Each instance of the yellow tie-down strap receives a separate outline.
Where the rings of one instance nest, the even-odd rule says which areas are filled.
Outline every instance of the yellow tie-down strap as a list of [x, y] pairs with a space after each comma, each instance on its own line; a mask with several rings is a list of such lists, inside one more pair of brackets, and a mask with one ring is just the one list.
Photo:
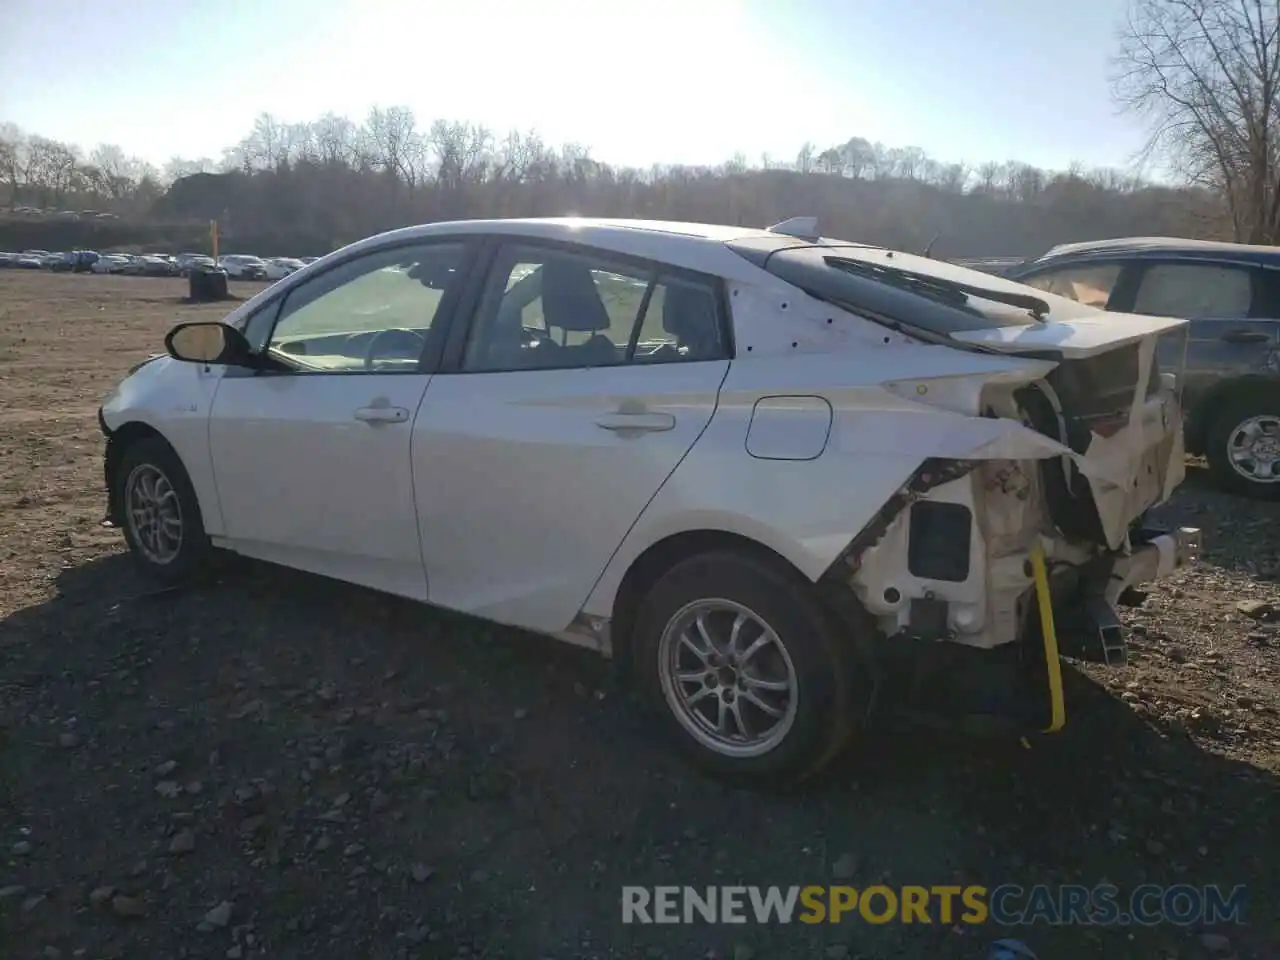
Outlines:
[[1061, 730], [1065, 724], [1065, 706], [1063, 690], [1061, 665], [1055, 627], [1045, 554], [1042, 544], [1038, 538], [1031, 546], [1030, 557], [1043, 640], [1051, 708], [1051, 720], [1044, 732], [1051, 733]]

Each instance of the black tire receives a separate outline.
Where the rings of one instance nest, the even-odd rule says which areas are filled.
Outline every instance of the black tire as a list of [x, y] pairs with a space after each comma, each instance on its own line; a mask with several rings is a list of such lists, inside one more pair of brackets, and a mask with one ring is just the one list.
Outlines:
[[1229, 451], [1241, 427], [1248, 421], [1257, 417], [1274, 418], [1280, 431], [1280, 389], [1259, 390], [1231, 397], [1212, 411], [1206, 435], [1205, 454], [1213, 479], [1222, 488], [1237, 495], [1257, 499], [1272, 499], [1280, 497], [1280, 477], [1271, 482], [1252, 480], [1238, 472], [1232, 464]]
[[[695, 556], [671, 567], [640, 603], [630, 650], [641, 695], [682, 749], [702, 769], [724, 780], [754, 786], [784, 786], [813, 777], [835, 758], [850, 739], [859, 711], [865, 710], [866, 671], [860, 673], [854, 638], [841, 635], [829, 611], [819, 602], [815, 587], [777, 561], [734, 550], [720, 550]], [[669, 662], [671, 639], [664, 643], [664, 634], [691, 603], [711, 599], [738, 604], [773, 629], [787, 657], [773, 653], [773, 662], [783, 667], [789, 658], [796, 686], [794, 715], [787, 730], [761, 753], [734, 756], [704, 741], [685, 724], [699, 725], [676, 703], [675, 683], [664, 684], [664, 662]], [[720, 699], [738, 694], [721, 685], [709, 698], [718, 713]], [[764, 715], [745, 700], [738, 707], [750, 714], [749, 726]], [[777, 709], [781, 701], [770, 694], [769, 705]], [[723, 615], [731, 624], [735, 615], [729, 610]], [[740, 680], [733, 690], [744, 689]], [[749, 647], [750, 634], [742, 642]], [[759, 676], [744, 682], [757, 683]]]
[[[187, 473], [176, 453], [164, 440], [157, 437], [147, 437], [135, 441], [123, 450], [114, 471], [110, 493], [116, 516], [135, 561], [145, 574], [168, 585], [174, 585], [190, 580], [205, 566], [212, 553], [212, 546], [204, 527], [198, 500]], [[160, 552], [145, 543], [138, 524], [130, 510], [131, 486], [141, 481], [146, 471], [163, 478], [173, 492], [176, 505], [180, 522], [180, 539], [172, 558], [166, 561], [157, 557]]]

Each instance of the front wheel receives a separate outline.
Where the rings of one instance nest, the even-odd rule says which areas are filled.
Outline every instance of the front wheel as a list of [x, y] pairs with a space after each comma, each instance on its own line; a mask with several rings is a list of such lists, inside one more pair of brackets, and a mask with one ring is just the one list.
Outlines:
[[1207, 436], [1206, 457], [1212, 474], [1217, 483], [1230, 492], [1253, 498], [1273, 498], [1280, 494], [1280, 392], [1259, 392], [1227, 401], [1212, 415]]
[[857, 708], [857, 666], [851, 639], [839, 635], [829, 613], [818, 602], [812, 585], [780, 563], [732, 550], [699, 555], [676, 565], [654, 586], [639, 608], [632, 648], [645, 698], [680, 745], [701, 768], [732, 781], [769, 785], [805, 779], [825, 767], [849, 740]]
[[161, 439], [153, 437], [135, 441], [123, 451], [115, 469], [111, 492], [128, 546], [143, 572], [167, 584], [175, 584], [189, 579], [207, 560], [213, 548], [205, 531], [197, 497], [182, 463], [169, 445]]

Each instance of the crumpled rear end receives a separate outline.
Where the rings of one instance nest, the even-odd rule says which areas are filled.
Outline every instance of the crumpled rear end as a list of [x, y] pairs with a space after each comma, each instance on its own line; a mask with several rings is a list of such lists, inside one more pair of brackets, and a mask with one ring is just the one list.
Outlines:
[[1045, 367], [1020, 382], [987, 382], [981, 385], [980, 416], [930, 405], [931, 395], [957, 394], [957, 384], [940, 381], [885, 385], [904, 402], [899, 409], [880, 411], [879, 429], [891, 430], [927, 457], [915, 475], [846, 552], [838, 568], [888, 636], [951, 640], [986, 649], [1018, 640], [1035, 627], [1033, 549], [1042, 549], [1055, 584], [1069, 583], [1062, 604], [1089, 594], [1114, 602], [1113, 578], [1134, 587], [1146, 576], [1161, 576], [1188, 557], [1191, 549], [1174, 541], [1152, 545], [1153, 532], [1139, 533], [1139, 521], [1149, 508], [1167, 499], [1185, 475], [1182, 424], [1175, 377], [1161, 375], [1155, 368], [1156, 335], [1111, 350]]

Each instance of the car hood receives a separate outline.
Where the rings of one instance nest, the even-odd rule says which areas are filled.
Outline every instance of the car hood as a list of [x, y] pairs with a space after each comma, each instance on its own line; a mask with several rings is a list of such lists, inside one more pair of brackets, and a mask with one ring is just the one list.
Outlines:
[[1024, 325], [997, 327], [954, 332], [949, 336], [956, 341], [1003, 353], [1033, 353], [1054, 352], [1066, 359], [1088, 358], [1145, 338], [1185, 327], [1188, 322], [1184, 319], [1145, 316], [1121, 313], [1097, 313], [1097, 314]]
[[127, 372], [126, 377], [131, 376], [142, 368], [160, 359], [168, 357], [166, 353], [157, 353], [150, 355], [143, 360], [133, 365]]

